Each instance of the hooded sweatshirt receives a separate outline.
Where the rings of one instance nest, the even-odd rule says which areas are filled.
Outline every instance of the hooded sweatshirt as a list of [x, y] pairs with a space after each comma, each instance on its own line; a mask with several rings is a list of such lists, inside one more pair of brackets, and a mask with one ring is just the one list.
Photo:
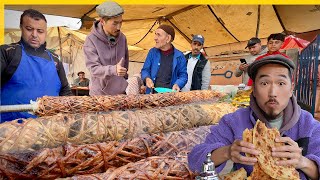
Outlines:
[[[188, 164], [191, 170], [194, 171], [200, 172], [202, 164], [205, 161], [207, 153], [211, 152], [221, 147], [230, 145], [237, 139], [241, 140], [243, 131], [247, 128], [252, 130], [258, 118], [265, 123], [269, 127], [271, 126], [263, 116], [263, 112], [257, 105], [255, 98], [250, 98], [250, 107], [246, 108], [242, 108], [233, 113], [223, 116], [218, 125], [211, 126], [211, 132], [207, 136], [204, 143], [195, 146], [188, 156]], [[280, 129], [281, 136], [289, 137], [298, 143], [299, 147], [303, 147], [302, 155], [316, 163], [318, 167], [318, 172], [320, 172], [320, 125], [319, 121], [315, 120], [309, 112], [302, 110], [296, 102], [296, 98], [293, 95], [284, 111], [283, 118], [283, 123]], [[244, 167], [249, 176], [253, 170], [253, 166], [236, 163], [234, 165], [234, 171]], [[300, 179], [308, 179], [302, 171], [298, 170], [300, 175]], [[219, 173], [224, 167], [226, 162], [216, 167]]]
[[115, 38], [115, 42], [111, 43], [108, 37], [103, 30], [100, 22], [96, 21], [93, 26], [92, 30], [85, 40], [84, 47], [84, 52], [86, 59], [86, 65], [89, 70], [91, 74], [90, 89], [90, 95], [110, 95], [125, 94], [125, 91], [128, 84], [126, 80], [128, 76], [127, 74], [125, 77], [117, 76], [116, 68], [116, 64], [123, 58], [124, 60], [121, 66], [128, 69], [129, 61], [129, 57], [126, 37], [121, 31], [119, 36]]

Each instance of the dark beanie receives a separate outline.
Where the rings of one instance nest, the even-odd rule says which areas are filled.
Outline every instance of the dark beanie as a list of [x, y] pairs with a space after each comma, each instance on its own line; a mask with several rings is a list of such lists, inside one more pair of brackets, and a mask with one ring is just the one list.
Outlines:
[[172, 26], [166, 25], [167, 24], [163, 24], [159, 26], [158, 29], [162, 29], [163, 30], [170, 35], [171, 35], [172, 39], [171, 41], [173, 41], [175, 37], [175, 32]]

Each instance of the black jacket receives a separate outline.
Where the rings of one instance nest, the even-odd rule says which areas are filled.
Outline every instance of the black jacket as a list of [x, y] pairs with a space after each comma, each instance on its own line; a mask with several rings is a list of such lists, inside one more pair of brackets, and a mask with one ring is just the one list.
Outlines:
[[[21, 43], [23, 43], [25, 51], [29, 54], [35, 56], [41, 57], [50, 60], [50, 56], [48, 54], [46, 50], [46, 44], [41, 45], [39, 48], [35, 49], [30, 46], [22, 40], [21, 39], [18, 43], [14, 43], [7, 45], [1, 45], [0, 48], [1, 70], [1, 86], [2, 86], [9, 81], [15, 72], [19, 65], [21, 61], [22, 51]], [[66, 76], [63, 66], [62, 62], [58, 60], [58, 55], [55, 54], [50, 52], [51, 53], [56, 65], [57, 72], [61, 82], [61, 88], [59, 94], [60, 96], [71, 95], [72, 95], [72, 93], [68, 82]]]
[[[190, 90], [201, 90], [202, 82], [202, 72], [208, 60], [204, 57], [202, 53], [200, 55], [200, 60], [198, 60], [195, 66], [193, 73], [191, 86]], [[185, 57], [187, 60], [187, 62], [191, 54], [191, 52], [187, 54], [186, 53]]]

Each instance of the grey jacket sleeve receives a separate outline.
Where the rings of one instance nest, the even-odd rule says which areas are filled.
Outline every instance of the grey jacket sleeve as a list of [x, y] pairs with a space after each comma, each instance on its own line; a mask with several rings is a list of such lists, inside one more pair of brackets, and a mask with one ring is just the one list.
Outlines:
[[207, 90], [209, 87], [211, 76], [211, 68], [210, 61], [207, 61], [207, 62], [202, 72], [202, 81], [201, 90]]

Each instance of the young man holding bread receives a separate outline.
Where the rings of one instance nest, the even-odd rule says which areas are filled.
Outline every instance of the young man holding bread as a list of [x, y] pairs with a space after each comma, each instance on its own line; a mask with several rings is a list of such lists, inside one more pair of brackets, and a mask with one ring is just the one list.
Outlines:
[[[211, 158], [215, 164], [218, 172], [222, 170], [228, 160], [234, 161], [234, 170], [244, 167], [249, 176], [253, 170], [253, 166], [257, 163], [261, 166], [269, 166], [269, 162], [261, 162], [256, 158], [263, 151], [253, 144], [242, 140], [242, 134], [245, 129], [253, 129], [258, 119], [264, 123], [269, 128], [275, 128], [280, 131], [280, 136], [275, 137], [274, 142], [283, 144], [280, 146], [271, 147], [269, 149], [271, 156], [266, 158], [281, 159], [274, 162], [276, 166], [291, 166], [299, 172], [300, 179], [319, 179], [320, 163], [320, 122], [314, 119], [310, 113], [301, 109], [297, 102], [293, 93], [294, 85], [292, 81], [292, 77], [295, 67], [294, 63], [289, 59], [281, 55], [269, 55], [259, 61], [253, 62], [248, 68], [248, 73], [253, 82], [253, 90], [250, 100], [250, 107], [240, 109], [233, 113], [225, 115], [220, 121], [218, 125], [211, 127], [211, 132], [206, 138], [205, 142], [194, 147], [188, 156], [189, 166], [191, 170], [200, 172], [207, 153], [212, 152]], [[269, 172], [269, 175], [273, 177], [275, 175]]]

